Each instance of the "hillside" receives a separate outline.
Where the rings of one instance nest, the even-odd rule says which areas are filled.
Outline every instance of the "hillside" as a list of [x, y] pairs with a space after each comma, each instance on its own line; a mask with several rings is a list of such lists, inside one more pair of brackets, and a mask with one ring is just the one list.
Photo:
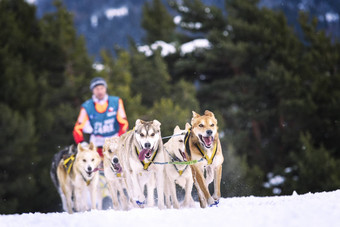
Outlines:
[[[98, 57], [100, 50], [104, 48], [112, 50], [115, 45], [125, 48], [127, 48], [129, 43], [129, 38], [131, 38], [138, 44], [143, 45], [143, 40], [144, 32], [140, 25], [142, 14], [142, 7], [144, 3], [151, 0], [95, 0], [97, 1], [87, 0], [80, 1], [74, 0], [63, 1], [67, 8], [74, 16], [74, 21], [78, 34], [84, 35], [86, 40], [89, 53]], [[287, 17], [289, 23], [297, 27], [298, 10], [308, 11], [319, 19], [320, 23], [320, 27], [325, 28], [327, 32], [335, 37], [340, 37], [340, 24], [339, 20], [340, 8], [340, 2], [331, 0], [324, 1], [304, 0], [259, 0], [259, 7], [266, 7], [277, 10], [283, 10]], [[26, 0], [37, 6], [37, 16], [40, 17], [47, 12], [55, 10], [51, 0]], [[214, 5], [224, 10], [224, 0], [201, 0], [207, 5]]]

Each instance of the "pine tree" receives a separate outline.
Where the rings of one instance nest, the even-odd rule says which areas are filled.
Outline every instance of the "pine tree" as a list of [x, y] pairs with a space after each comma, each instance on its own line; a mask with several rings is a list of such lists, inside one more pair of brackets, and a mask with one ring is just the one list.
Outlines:
[[158, 40], [162, 40], [168, 42], [172, 40], [174, 36], [175, 26], [172, 16], [168, 12], [165, 6], [163, 5], [161, 0], [153, 0], [152, 3], [146, 2], [143, 7], [143, 15], [141, 25], [147, 32], [145, 39], [146, 44], [151, 44]]
[[1, 113], [0, 118], [1, 137], [0, 148], [1, 155], [0, 168], [0, 195], [1, 199], [0, 208], [0, 213], [8, 213], [29, 211], [31, 199], [39, 192], [38, 183], [38, 178], [34, 173], [37, 164], [40, 160], [36, 147], [36, 143], [38, 137], [35, 125], [37, 120], [34, 109], [38, 104], [37, 81], [41, 78], [38, 73], [37, 61], [42, 53], [39, 28], [38, 22], [35, 18], [35, 8], [22, 1], [11, 1], [5, 0], [0, 2], [0, 25], [2, 29], [0, 35], [0, 109]]

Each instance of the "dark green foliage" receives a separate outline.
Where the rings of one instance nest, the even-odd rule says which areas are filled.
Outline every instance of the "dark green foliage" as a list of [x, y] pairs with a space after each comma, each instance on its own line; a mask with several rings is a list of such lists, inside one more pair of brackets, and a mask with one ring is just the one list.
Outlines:
[[[316, 21], [309, 22], [309, 15], [301, 15], [300, 21], [304, 36], [304, 40], [300, 40], [295, 32], [288, 25], [283, 13], [269, 10], [265, 8], [257, 8], [258, 1], [238, 0], [226, 0], [226, 7], [227, 17], [223, 18], [225, 26], [210, 26], [210, 30], [198, 29], [199, 35], [194, 34], [190, 37], [205, 37], [211, 42], [211, 48], [207, 50], [197, 50], [180, 58], [170, 64], [175, 66], [175, 77], [184, 77], [193, 81], [199, 81], [198, 96], [202, 110], [207, 109], [217, 110], [222, 114], [225, 127], [220, 129], [226, 133], [227, 140], [233, 145], [235, 152], [228, 153], [225, 150], [225, 155], [235, 155], [242, 158], [244, 169], [240, 168], [239, 172], [247, 175], [248, 179], [238, 177], [238, 183], [231, 178], [233, 171], [225, 165], [228, 171], [223, 174], [236, 185], [240, 183], [246, 185], [248, 180], [256, 182], [256, 176], [251, 176], [255, 171], [247, 171], [259, 167], [258, 180], [266, 181], [263, 173], [276, 172], [283, 174], [286, 167], [296, 168], [298, 159], [293, 159], [288, 154], [293, 151], [299, 156], [301, 144], [299, 137], [301, 131], [309, 131], [313, 139], [313, 146], [326, 148], [318, 152], [329, 152], [330, 158], [339, 159], [338, 142], [335, 138], [340, 136], [338, 119], [339, 107], [340, 76], [338, 72], [340, 59], [338, 53], [339, 43], [331, 41], [323, 31], [318, 31]], [[197, 1], [183, 1], [181, 7], [176, 7], [182, 18], [189, 20], [196, 12], [200, 11], [200, 18], [203, 13], [202, 9], [208, 7]], [[251, 193], [260, 194], [265, 191], [261, 184], [252, 184]], [[210, 24], [220, 24], [220, 12], [212, 17]], [[231, 186], [224, 191], [225, 195], [235, 195]], [[293, 189], [300, 190], [291, 186], [284, 189], [282, 193], [292, 193]], [[326, 190], [330, 188], [320, 182], [316, 182], [320, 189]], [[293, 176], [287, 176], [287, 182], [292, 182]], [[193, 33], [192, 28], [181, 27]], [[339, 184], [334, 180], [333, 189]], [[313, 179], [312, 174], [304, 176]], [[189, 10], [182, 10], [184, 5]], [[230, 158], [238, 161], [238, 157]], [[335, 178], [330, 175], [328, 179]], [[244, 193], [239, 189], [240, 194]]]
[[145, 39], [145, 43], [150, 44], [158, 40], [162, 40], [166, 42], [171, 41], [174, 37], [175, 24], [174, 24], [172, 16], [168, 12], [165, 6], [163, 5], [161, 0], [153, 0], [152, 3], [146, 2], [143, 7], [143, 15], [141, 25], [147, 32]]

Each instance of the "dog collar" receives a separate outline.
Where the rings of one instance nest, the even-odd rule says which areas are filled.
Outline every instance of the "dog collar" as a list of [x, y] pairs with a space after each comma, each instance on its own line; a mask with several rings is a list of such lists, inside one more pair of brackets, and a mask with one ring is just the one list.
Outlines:
[[[152, 163], [158, 152], [158, 148], [157, 150], [153, 152], [153, 155], [150, 162], [146, 163], [143, 161], [141, 161], [142, 165], [143, 165], [143, 169], [146, 170], [147, 170], [150, 164]], [[137, 156], [139, 156], [139, 151], [136, 146], [135, 149]]]
[[82, 173], [80, 173], [84, 181], [86, 182], [87, 186], [91, 183], [92, 179], [88, 180], [84, 177]]

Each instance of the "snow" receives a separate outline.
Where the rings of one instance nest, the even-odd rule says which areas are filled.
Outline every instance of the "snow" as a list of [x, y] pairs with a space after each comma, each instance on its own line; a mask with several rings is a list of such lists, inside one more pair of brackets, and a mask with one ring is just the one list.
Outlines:
[[114, 18], [115, 17], [120, 17], [127, 16], [128, 14], [128, 8], [125, 6], [118, 8], [109, 8], [105, 10], [105, 14], [107, 18], [108, 19], [110, 20]]
[[144, 53], [146, 56], [150, 56], [154, 53], [152, 52], [156, 50], [159, 48], [161, 48], [161, 56], [164, 57], [170, 54], [172, 54], [176, 52], [176, 49], [174, 45], [172, 44], [167, 43], [163, 41], [156, 41], [155, 43], [151, 44], [151, 46], [146, 45], [138, 47], [138, 49], [139, 51]]
[[104, 70], [105, 66], [103, 64], [96, 62], [92, 65], [92, 68], [99, 72], [100, 71]]
[[94, 15], [92, 15], [91, 18], [90, 17], [92, 27], [97, 27], [98, 25], [98, 16]]
[[325, 17], [327, 22], [335, 22], [339, 20], [339, 14], [335, 13], [330, 12], [326, 13]]
[[[140, 46], [138, 47], [138, 51], [143, 53], [147, 56], [151, 56], [156, 49], [161, 48], [161, 53], [162, 57], [164, 57], [170, 54], [172, 54], [176, 53], [176, 51], [175, 44], [169, 43], [167, 43], [163, 41], [156, 41], [156, 42], [150, 45], [151, 46], [147, 45]], [[190, 53], [200, 48], [206, 49], [210, 48], [211, 44], [210, 43], [207, 39], [195, 39], [195, 40], [185, 43], [180, 46], [180, 54], [183, 55]]]
[[89, 226], [117, 226], [121, 227], [128, 226], [146, 226], [150, 227], [155, 226], [211, 226], [259, 226], [263, 227], [268, 226], [285, 227], [294, 226], [298, 227], [305, 226], [313, 227], [314, 226], [339, 226], [340, 220], [340, 190], [330, 192], [324, 192], [320, 193], [299, 195], [295, 192], [290, 196], [262, 197], [252, 197], [224, 198], [220, 200], [220, 204], [216, 207], [202, 209], [198, 207], [198, 202], [196, 208], [189, 208], [177, 210], [173, 209], [160, 210], [156, 208], [133, 209], [129, 211], [121, 211], [107, 210], [101, 211], [95, 210], [83, 213], [70, 214], [64, 213], [32, 213], [8, 215], [0, 215], [0, 227], [40, 226], [44, 227], [49, 226], [80, 226], [84, 227]]
[[176, 25], [179, 25], [182, 19], [182, 17], [178, 15], [176, 16], [175, 16], [173, 20]]
[[210, 42], [206, 39], [196, 39], [192, 41], [186, 43], [181, 46], [181, 54], [184, 55], [188, 53], [190, 53], [194, 51], [195, 49], [202, 48], [206, 49], [210, 48]]
[[36, 4], [37, 2], [37, 0], [26, 0], [27, 3], [32, 4]]

